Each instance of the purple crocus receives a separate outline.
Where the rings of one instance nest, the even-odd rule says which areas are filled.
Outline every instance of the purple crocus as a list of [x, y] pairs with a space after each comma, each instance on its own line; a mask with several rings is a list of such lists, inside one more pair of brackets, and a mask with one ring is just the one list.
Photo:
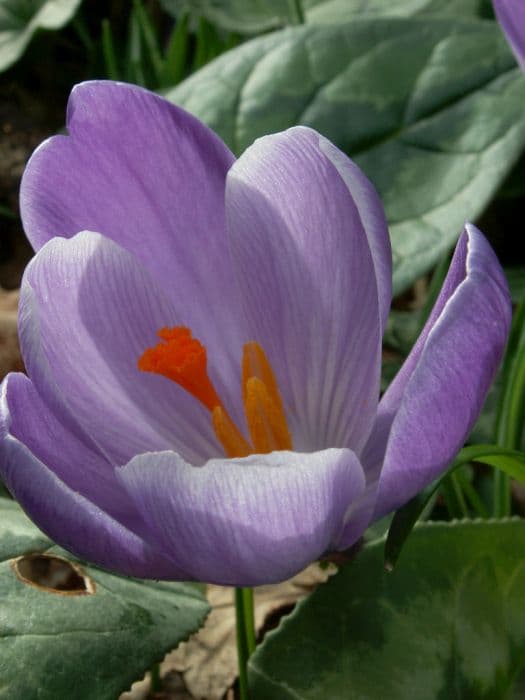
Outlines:
[[252, 585], [283, 580], [323, 554], [350, 547], [370, 522], [406, 502], [447, 467], [475, 422], [503, 351], [511, 316], [507, 285], [496, 257], [482, 234], [471, 223], [465, 226], [435, 308], [404, 366], [380, 402], [381, 341], [391, 303], [391, 253], [384, 213], [375, 189], [355, 164], [311, 128], [299, 127], [259, 139], [237, 160], [213, 132], [189, 114], [141, 88], [110, 82], [89, 82], [74, 88], [68, 108], [68, 136], [56, 136], [42, 144], [29, 161], [22, 183], [21, 204], [24, 228], [36, 252], [23, 277], [19, 315], [21, 347], [28, 374], [11, 373], [2, 384], [0, 474], [25, 511], [51, 538], [80, 557], [117, 572], [148, 578], [197, 580], [236, 585]]
[[523, 70], [525, 70], [525, 0], [493, 0], [495, 12], [498, 20], [517, 59]]

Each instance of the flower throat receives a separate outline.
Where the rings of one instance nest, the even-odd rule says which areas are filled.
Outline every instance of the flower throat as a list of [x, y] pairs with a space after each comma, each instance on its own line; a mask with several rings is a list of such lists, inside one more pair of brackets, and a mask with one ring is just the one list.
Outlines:
[[200, 401], [210, 412], [215, 434], [228, 457], [243, 457], [253, 453], [267, 453], [277, 450], [292, 450], [292, 442], [284, 411], [281, 397], [273, 370], [263, 349], [256, 341], [244, 344], [242, 362], [242, 386], [244, 410], [249, 431], [251, 443], [247, 441], [232, 420], [216, 391], [207, 372], [207, 350], [197, 339], [193, 338], [190, 328], [179, 326], [170, 328], [163, 328], [158, 332], [161, 342], [147, 349], [138, 360], [138, 368], [142, 371], [159, 374], [174, 381]]

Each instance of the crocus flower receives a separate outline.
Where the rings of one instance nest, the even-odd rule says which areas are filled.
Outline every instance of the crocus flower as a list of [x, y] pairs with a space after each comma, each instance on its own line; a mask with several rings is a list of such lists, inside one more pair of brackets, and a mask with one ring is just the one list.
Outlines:
[[478, 414], [502, 354], [509, 327], [510, 307], [506, 281], [492, 249], [475, 226], [467, 224], [460, 238], [444, 286], [424, 330], [394, 382], [379, 403], [381, 341], [391, 303], [391, 253], [384, 213], [376, 192], [359, 168], [332, 144], [310, 128], [298, 127], [257, 140], [237, 161], [216, 135], [189, 114], [144, 89], [110, 82], [90, 82], [75, 87], [68, 107], [68, 136], [55, 136], [39, 147], [26, 168], [21, 191], [22, 221], [36, 254], [24, 273], [20, 305], [20, 340], [28, 375], [10, 374], [2, 384], [0, 473], [10, 491], [46, 534], [80, 557], [124, 574], [163, 579], [195, 579], [233, 585], [253, 585], [285, 579], [325, 553], [349, 548], [372, 520], [400, 506], [443, 471], [464, 442]]
[[525, 70], [525, 4], [524, 0], [493, 0], [495, 12], [498, 20], [517, 59], [523, 70]]

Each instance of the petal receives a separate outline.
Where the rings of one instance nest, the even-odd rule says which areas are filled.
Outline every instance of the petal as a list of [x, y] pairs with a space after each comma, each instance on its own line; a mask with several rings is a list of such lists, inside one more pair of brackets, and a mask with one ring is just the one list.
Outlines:
[[214, 437], [208, 412], [198, 401], [174, 383], [162, 377], [138, 371], [137, 361], [144, 350], [156, 341], [156, 330], [165, 325], [176, 325], [178, 320], [174, 310], [150, 276], [132, 255], [108, 239], [98, 234], [83, 232], [71, 239], [56, 238], [46, 244], [27, 267], [22, 284], [19, 320], [22, 352], [28, 372], [40, 395], [62, 421], [70, 425], [72, 415], [112, 464], [125, 464], [132, 456], [148, 450], [179, 449], [191, 462], [200, 463], [222, 452]]
[[383, 468], [380, 476], [375, 514], [376, 518], [398, 507], [409, 499], [444, 470], [464, 443], [479, 413], [502, 356], [511, 321], [511, 305], [506, 280], [494, 252], [482, 234], [468, 223], [460, 240], [443, 290], [431, 317], [422, 334], [422, 342], [418, 342], [407, 360], [408, 372], [403, 367], [401, 381], [393, 390], [392, 397], [385, 396], [387, 411], [383, 417], [398, 404], [389, 434]]
[[517, 59], [524, 71], [525, 69], [525, 5], [522, 0], [494, 0], [494, 7], [497, 18]]
[[393, 416], [398, 409], [403, 397], [407, 382], [409, 381], [419, 360], [430, 333], [443, 312], [445, 306], [453, 295], [458, 287], [465, 279], [468, 273], [467, 266], [467, 259], [469, 248], [469, 237], [478, 238], [481, 233], [472, 226], [467, 224], [457, 244], [450, 267], [440, 292], [425, 324], [409, 355], [382, 398], [379, 407], [379, 413]]
[[83, 230], [98, 231], [133, 253], [152, 273], [176, 304], [183, 323], [191, 327], [195, 335], [209, 347], [211, 357], [219, 366], [218, 374], [228, 386], [237, 381], [243, 339], [239, 334], [238, 296], [232, 272], [225, 230], [224, 195], [226, 173], [233, 161], [233, 155], [216, 135], [192, 116], [158, 96], [135, 86], [105, 81], [92, 81], [75, 86], [68, 105], [68, 136], [57, 136], [46, 141], [32, 156], [24, 174], [21, 190], [21, 209], [25, 231], [36, 250], [54, 236], [70, 237]]
[[258, 139], [230, 169], [227, 182], [227, 218], [233, 256], [252, 336], [266, 351], [277, 375], [291, 427], [295, 450], [310, 451], [332, 446], [351, 447], [358, 455], [370, 432], [379, 394], [381, 328], [375, 268], [365, 227], [380, 218], [373, 213], [361, 216], [367, 205], [361, 181], [356, 184], [357, 196], [350, 189], [350, 168], [343, 179], [340, 164], [337, 168], [326, 154], [327, 144], [314, 130], [296, 126], [284, 133]]
[[173, 452], [141, 455], [116, 471], [147, 522], [153, 537], [194, 579], [226, 585], [256, 585], [279, 581], [291, 576], [333, 547], [341, 529], [345, 512], [364, 487], [364, 475], [356, 456], [349, 450], [333, 449], [311, 454], [277, 452], [234, 460], [212, 460], [202, 467], [192, 467]]
[[365, 470], [366, 486], [363, 492], [349, 507], [344, 518], [344, 525], [336, 544], [334, 551], [343, 551], [348, 549], [357, 542], [371, 522], [373, 518], [377, 494], [377, 479], [370, 479], [368, 474]]
[[[0, 474], [10, 491], [31, 519], [53, 540], [79, 557], [111, 570], [127, 575], [149, 578], [182, 579], [188, 578], [185, 573], [174, 565], [166, 556], [147, 544], [136, 534], [63, 481], [33, 453], [29, 446], [24, 444], [11, 432], [12, 417], [6, 400], [12, 378], [2, 384], [2, 394], [0, 400]], [[72, 450], [71, 436], [59, 429], [52, 436], [60, 439], [59, 449]], [[85, 466], [86, 450], [81, 448], [76, 453], [75, 466]], [[56, 426], [51, 419], [49, 423], [55, 431]]]
[[397, 411], [401, 403], [407, 383], [410, 379], [419, 360], [429, 334], [442, 313], [446, 304], [457, 288], [465, 280], [468, 243], [468, 233], [466, 229], [458, 242], [446, 278], [426, 323], [407, 358], [380, 401], [375, 424], [361, 459], [366, 466], [367, 479], [369, 483], [377, 483], [382, 465], [391, 426]]
[[117, 519], [135, 511], [134, 507], [116, 479], [113, 467], [95, 445], [69, 431], [48, 408], [38, 394], [30, 380], [24, 374], [16, 373], [7, 376], [4, 381], [4, 411], [8, 412], [9, 432], [14, 438], [25, 445], [38, 460], [45, 464], [71, 489], [81, 494]]
[[363, 228], [367, 236], [376, 274], [382, 333], [387, 323], [392, 297], [392, 258], [390, 238], [384, 210], [380, 199], [374, 187], [358, 166], [328, 140], [319, 136], [319, 146], [321, 150], [334, 166], [346, 185], [360, 216]]

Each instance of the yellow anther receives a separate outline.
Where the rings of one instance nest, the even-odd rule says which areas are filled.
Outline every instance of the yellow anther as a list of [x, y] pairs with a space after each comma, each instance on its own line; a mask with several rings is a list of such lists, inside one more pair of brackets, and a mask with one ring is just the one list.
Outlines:
[[227, 412], [218, 404], [212, 411], [212, 422], [215, 433], [224, 450], [227, 457], [244, 457], [254, 452], [250, 445], [244, 438], [231, 419]]
[[270, 364], [261, 346], [255, 340], [244, 345], [242, 364], [242, 385], [245, 413], [253, 447], [243, 436], [230, 417], [208, 375], [206, 347], [192, 336], [191, 329], [184, 327], [161, 328], [158, 334], [162, 342], [145, 350], [138, 362], [138, 367], [141, 371], [152, 372], [173, 380], [202, 403], [210, 411], [215, 434], [228, 457], [242, 457], [255, 453], [267, 453], [277, 450], [292, 450], [292, 443], [277, 382]]
[[253, 377], [260, 379], [266, 387], [268, 393], [276, 407], [284, 417], [284, 410], [277, 382], [273, 370], [267, 357], [261, 345], [254, 341], [245, 344], [243, 349], [242, 370], [243, 400], [246, 401], [246, 389], [248, 380]]
[[252, 442], [257, 453], [267, 453], [277, 450], [292, 450], [292, 443], [284, 414], [280, 408], [274, 401], [265, 383], [257, 377], [251, 377], [245, 384], [245, 412]]

